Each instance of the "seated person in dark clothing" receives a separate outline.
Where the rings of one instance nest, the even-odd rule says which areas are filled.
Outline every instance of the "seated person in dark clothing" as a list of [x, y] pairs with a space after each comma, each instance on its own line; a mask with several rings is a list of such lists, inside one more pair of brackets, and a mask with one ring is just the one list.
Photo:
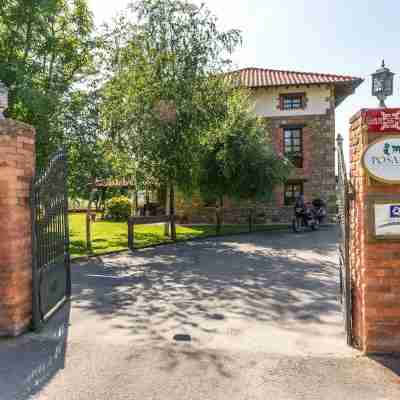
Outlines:
[[302, 194], [300, 195], [296, 198], [295, 207], [296, 208], [302, 208], [302, 210], [305, 206], [305, 204], [304, 195]]
[[312, 201], [313, 206], [317, 208], [324, 207], [325, 207], [325, 202], [321, 199], [317, 198]]

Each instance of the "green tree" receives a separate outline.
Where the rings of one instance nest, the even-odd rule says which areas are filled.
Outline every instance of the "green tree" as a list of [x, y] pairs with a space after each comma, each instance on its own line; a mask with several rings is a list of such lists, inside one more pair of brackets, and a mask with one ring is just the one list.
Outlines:
[[37, 157], [39, 165], [43, 165], [50, 154], [59, 146], [63, 139], [63, 128], [59, 121], [63, 111], [65, 98], [74, 86], [85, 77], [92, 65], [92, 52], [95, 42], [92, 36], [92, 17], [87, 5], [87, 0], [0, 0], [0, 79], [10, 88], [10, 104], [7, 116], [29, 123], [35, 127], [37, 132]]
[[65, 143], [69, 151], [69, 187], [70, 197], [88, 199], [94, 182], [109, 179], [132, 180], [136, 173], [135, 162], [129, 154], [122, 149], [116, 147], [104, 130], [101, 114], [102, 100], [101, 90], [88, 91], [78, 90], [68, 96], [65, 102], [62, 117], [62, 123], [65, 134]]
[[65, 136], [64, 142], [67, 146], [69, 151], [69, 192], [72, 199], [88, 199], [86, 222], [86, 237], [87, 247], [90, 251], [92, 245], [91, 238], [91, 211], [92, 203], [102, 201], [104, 205], [106, 200], [105, 194], [111, 195], [115, 194], [115, 190], [105, 190], [98, 191], [95, 187], [95, 181], [113, 179], [131, 179], [135, 171], [135, 166], [128, 154], [120, 149], [116, 152], [114, 145], [104, 130], [101, 114], [102, 99], [101, 90], [81, 91], [77, 90], [68, 96], [64, 104], [64, 109], [61, 120]]
[[113, 175], [113, 167], [111, 157], [112, 151], [102, 131], [100, 111], [101, 102], [99, 92], [95, 91], [90, 92], [82, 91], [75, 91], [69, 95], [64, 104], [64, 110], [62, 116], [62, 123], [65, 134], [65, 143], [68, 149], [69, 157], [69, 189], [71, 198], [79, 198], [88, 199], [94, 182], [97, 180], [109, 178]]
[[251, 109], [252, 105], [251, 101], [247, 94], [239, 90], [234, 90], [228, 99], [226, 117], [220, 125], [211, 130], [204, 139], [199, 180], [200, 191], [204, 198], [218, 200], [221, 207], [223, 206], [223, 198], [227, 196], [233, 199], [254, 201], [270, 199], [274, 186], [282, 183], [287, 179], [291, 169], [291, 163], [277, 154], [262, 122]]
[[104, 109], [109, 131], [117, 141], [130, 148], [140, 162], [140, 169], [157, 181], [166, 184], [171, 188], [177, 187], [188, 192], [194, 188], [198, 173], [201, 136], [226, 113], [226, 101], [221, 95], [224, 83], [219, 74], [229, 65], [228, 57], [240, 42], [240, 33], [235, 30], [224, 32], [217, 30], [215, 18], [205, 6], [197, 6], [186, 1], [174, 0], [140, 0], [131, 5], [138, 19], [134, 24], [123, 18], [118, 21], [118, 25], [107, 31], [105, 37], [108, 65], [108, 80], [104, 88], [106, 100]]

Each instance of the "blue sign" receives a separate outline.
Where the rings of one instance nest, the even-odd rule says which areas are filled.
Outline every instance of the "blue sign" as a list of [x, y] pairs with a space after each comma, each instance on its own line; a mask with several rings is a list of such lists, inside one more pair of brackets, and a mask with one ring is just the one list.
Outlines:
[[390, 208], [390, 218], [400, 218], [400, 205], [391, 205]]

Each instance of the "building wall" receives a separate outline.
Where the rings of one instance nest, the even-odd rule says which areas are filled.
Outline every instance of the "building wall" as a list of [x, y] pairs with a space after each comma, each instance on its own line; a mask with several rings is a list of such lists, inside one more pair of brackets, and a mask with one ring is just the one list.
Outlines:
[[[361, 163], [362, 154], [366, 147], [372, 142], [382, 136], [382, 132], [368, 132], [368, 128], [363, 117], [363, 113], [359, 112], [351, 119], [350, 134], [350, 178], [355, 196], [350, 208], [350, 260], [352, 280], [353, 323], [352, 328], [353, 332], [354, 345], [366, 353], [398, 353], [400, 349], [400, 245], [397, 240], [374, 240], [369, 231], [373, 225], [370, 209], [373, 205], [376, 198], [389, 196], [400, 197], [400, 185], [383, 184], [374, 180], [368, 176]], [[400, 134], [393, 132], [396, 136]]]
[[[255, 103], [255, 113], [261, 117], [287, 117], [305, 115], [309, 116], [314, 115], [324, 115], [331, 106], [331, 88], [329, 85], [313, 86], [300, 86], [265, 88], [255, 90], [252, 97]], [[295, 110], [280, 110], [280, 94], [306, 93], [306, 105], [305, 109]]]
[[[317, 197], [321, 197], [333, 206], [335, 202], [335, 153], [334, 112], [330, 111], [324, 115], [315, 115], [281, 118], [270, 118], [266, 119], [266, 129], [271, 135], [276, 147], [277, 153], [283, 153], [283, 131], [285, 126], [296, 125], [304, 125], [303, 132], [303, 168], [295, 168], [290, 176], [290, 180], [303, 180], [305, 200], [311, 200]], [[284, 202], [283, 188], [277, 188], [275, 195], [275, 204], [284, 208], [283, 200]]]
[[[301, 86], [265, 89], [261, 89], [254, 92], [255, 110], [258, 115], [264, 119], [266, 133], [271, 139], [278, 153], [283, 154], [284, 148], [283, 144], [284, 126], [299, 125], [303, 126], [303, 168], [294, 168], [289, 180], [298, 181], [303, 181], [305, 200], [320, 197], [327, 201], [332, 214], [336, 205], [335, 192], [335, 112], [333, 92], [333, 88], [326, 85], [305, 87]], [[273, 194], [271, 201], [257, 204], [258, 222], [265, 223], [289, 222], [293, 215], [293, 206], [284, 206], [284, 187], [277, 187]], [[183, 221], [198, 222], [213, 222], [215, 218], [215, 209], [211, 207], [206, 207], [198, 195], [189, 200], [179, 199], [177, 207], [177, 214], [182, 217]], [[224, 221], [230, 223], [246, 222], [248, 216], [249, 204], [238, 204], [226, 198]], [[288, 111], [279, 109], [279, 97], [281, 93], [306, 93], [306, 109]]]
[[0, 233], [0, 336], [17, 336], [28, 328], [32, 314], [32, 246], [30, 196], [30, 188], [35, 168], [35, 132], [33, 128], [25, 124], [8, 119], [2, 119], [0, 123], [0, 224], [1, 228]]

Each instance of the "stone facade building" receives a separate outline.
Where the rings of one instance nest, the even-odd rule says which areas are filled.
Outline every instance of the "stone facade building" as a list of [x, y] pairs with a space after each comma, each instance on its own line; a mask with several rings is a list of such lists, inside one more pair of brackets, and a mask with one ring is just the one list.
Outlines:
[[[301, 192], [307, 201], [320, 196], [331, 205], [335, 205], [335, 109], [341, 103], [364, 81], [360, 78], [338, 75], [251, 68], [246, 68], [229, 74], [243, 87], [250, 90], [253, 99], [256, 114], [265, 120], [266, 131], [272, 139], [278, 153], [289, 155], [295, 167], [290, 178], [284, 187], [278, 187], [273, 195], [273, 200], [264, 204], [257, 204], [257, 214], [263, 223], [288, 221], [292, 217], [294, 200]], [[179, 201], [177, 209], [178, 215], [193, 222], [209, 221], [214, 218], [215, 210], [202, 202], [200, 198], [195, 198], [190, 201]], [[244, 204], [235, 204], [227, 199], [223, 218], [227, 222], [242, 222], [249, 215]]]

